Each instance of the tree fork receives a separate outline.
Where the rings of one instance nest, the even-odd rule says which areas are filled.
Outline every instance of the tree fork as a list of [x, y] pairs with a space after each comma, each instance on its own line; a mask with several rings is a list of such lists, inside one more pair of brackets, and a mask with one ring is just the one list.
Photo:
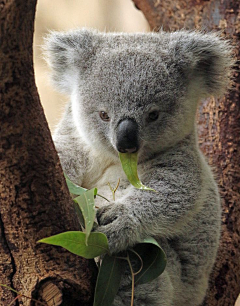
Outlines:
[[[78, 223], [74, 212], [71, 198], [68, 191], [57, 154], [52, 141], [50, 133], [39, 98], [34, 79], [32, 46], [33, 38], [35, 12], [37, 0], [3, 0], [0, 4], [0, 73], [1, 77], [0, 94], [1, 107], [0, 112], [1, 127], [0, 168], [0, 282], [14, 289], [24, 295], [15, 300], [14, 305], [19, 305], [19, 301], [28, 306], [37, 304], [24, 296], [42, 300], [48, 305], [61, 305], [81, 305], [86, 306], [92, 304], [93, 293], [96, 276], [96, 267], [93, 261], [80, 258], [60, 248], [43, 244], [36, 244], [39, 239], [69, 230], [79, 230]], [[17, 294], [0, 286], [1, 305], [8, 305], [16, 298]]]
[[214, 167], [223, 203], [222, 228], [222, 235], [220, 247], [217, 260], [211, 278], [209, 291], [204, 304], [206, 306], [233, 306], [240, 291], [240, 186], [240, 152], [239, 148], [240, 140], [240, 106], [239, 102], [240, 90], [240, 1], [228, 0], [173, 0], [133, 0], [134, 4], [142, 11], [153, 30], [157, 30], [161, 28], [167, 31], [178, 30], [182, 28], [189, 29], [201, 29], [209, 31], [216, 30], [220, 30], [222, 35], [231, 41], [235, 49], [236, 66], [234, 76], [235, 83], [229, 94], [225, 98], [219, 99], [211, 98], [201, 103], [198, 115], [198, 130], [200, 147], [208, 159], [210, 164]]

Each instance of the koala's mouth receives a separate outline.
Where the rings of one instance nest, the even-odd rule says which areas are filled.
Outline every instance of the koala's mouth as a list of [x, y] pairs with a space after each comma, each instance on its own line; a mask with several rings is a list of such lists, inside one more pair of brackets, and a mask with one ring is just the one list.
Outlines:
[[138, 131], [138, 125], [135, 120], [127, 118], [128, 119], [121, 120], [118, 125], [116, 129], [116, 148], [118, 152], [123, 153], [137, 153], [140, 147]]

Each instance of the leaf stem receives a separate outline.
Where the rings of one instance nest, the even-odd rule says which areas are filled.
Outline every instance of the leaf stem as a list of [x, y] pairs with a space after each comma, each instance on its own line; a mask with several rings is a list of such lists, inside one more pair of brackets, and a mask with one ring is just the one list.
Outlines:
[[22, 296], [20, 293], [19, 295], [17, 295], [14, 299], [8, 306], [14, 305], [13, 304], [18, 298]]
[[119, 186], [120, 182], [120, 178], [119, 177], [118, 182], [115, 188], [112, 188], [112, 187], [109, 181], [108, 184], [108, 185], [112, 193], [113, 197], [113, 201], [115, 201], [115, 194]]
[[143, 268], [143, 261], [141, 257], [135, 250], [131, 249], [128, 250], [130, 251], [136, 255], [139, 259], [141, 263], [141, 265], [140, 269], [136, 272], [134, 272], [134, 274], [135, 276], [141, 272]]
[[131, 302], [131, 306], [133, 306], [134, 300], [134, 290], [135, 288], [134, 289], [135, 282], [134, 284], [135, 279], [135, 275], [133, 270], [132, 267], [129, 256], [129, 253], [127, 253], [127, 259], [131, 273], [132, 279], [132, 289]]
[[118, 259], [120, 259], [128, 261], [128, 258], [126, 257], [114, 256]]
[[114, 190], [111, 185], [109, 181], [108, 183], [107, 183], [112, 193], [113, 199], [114, 202], [115, 200], [115, 195]]
[[[17, 294], [19, 295], [14, 299], [14, 301], [18, 298], [22, 296], [23, 297], [27, 298], [41, 305], [46, 306], [48, 305], [44, 303], [34, 299], [30, 297], [20, 293], [12, 288], [4, 284], [1, 284], [0, 282], [0, 286], [7, 288], [7, 289], [12, 291], [16, 293]], [[9, 306], [11, 305], [13, 301], [12, 301]]]
[[114, 189], [114, 195], [117, 190], [120, 184], [120, 179], [119, 177], [118, 182], [115, 188]]
[[109, 202], [110, 202], [108, 199], [103, 196], [99, 194], [96, 195], [104, 199]]

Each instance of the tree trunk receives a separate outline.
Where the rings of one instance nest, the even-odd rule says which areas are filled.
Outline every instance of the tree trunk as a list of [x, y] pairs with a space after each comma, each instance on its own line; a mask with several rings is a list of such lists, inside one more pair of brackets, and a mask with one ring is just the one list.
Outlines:
[[0, 283], [11, 287], [24, 295], [15, 299], [17, 294], [0, 285], [0, 293], [1, 305], [19, 305], [21, 300], [24, 306], [39, 305], [25, 296], [44, 301], [44, 305], [60, 305], [92, 305], [93, 292], [96, 275], [96, 268], [94, 262], [81, 258], [70, 253], [61, 248], [37, 243], [39, 239], [69, 230], [79, 230], [78, 224], [73, 208], [72, 201], [67, 189], [57, 154], [55, 150], [39, 98], [34, 80], [32, 48], [36, 0], [2, 0], [0, 4], [0, 76], [1, 80], [0, 91], [0, 127], [1, 131], [0, 164]]
[[240, 291], [240, 176], [240, 151], [238, 147], [240, 143], [240, 106], [239, 102], [240, 86], [240, 1], [230, 0], [133, 0], [136, 6], [141, 9], [148, 21], [152, 29], [157, 30], [161, 28], [168, 31], [178, 30], [184, 27], [186, 29], [221, 30], [223, 36], [231, 40], [233, 45], [236, 46], [235, 53], [237, 66], [234, 77], [235, 83], [229, 94], [225, 98], [219, 99], [210, 98], [201, 104], [198, 116], [199, 130], [199, 138], [201, 149], [207, 157], [210, 164], [214, 167], [220, 190], [223, 201], [222, 232], [221, 245], [218, 253], [218, 257], [211, 278], [209, 291], [204, 305], [209, 306], [233, 306]]

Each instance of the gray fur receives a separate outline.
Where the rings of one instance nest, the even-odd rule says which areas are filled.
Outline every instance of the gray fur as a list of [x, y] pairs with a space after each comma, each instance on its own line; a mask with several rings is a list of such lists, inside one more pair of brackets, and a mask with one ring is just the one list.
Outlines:
[[[199, 100], [210, 95], [223, 94], [229, 84], [230, 69], [232, 64], [229, 45], [216, 35], [184, 31], [169, 33], [130, 34], [104, 33], [85, 29], [64, 33], [53, 32], [46, 38], [45, 51], [46, 57], [53, 71], [52, 78], [58, 89], [67, 93], [71, 99], [65, 113], [54, 134], [54, 139], [64, 171], [77, 183], [86, 188], [98, 187], [99, 193], [111, 199], [111, 193], [107, 184], [116, 185], [120, 177], [121, 183], [116, 195], [116, 201], [104, 202], [97, 199], [98, 215], [101, 226], [97, 229], [106, 234], [109, 240], [111, 253], [118, 252], [134, 245], [140, 240], [148, 236], [154, 236], [166, 251], [168, 262], [165, 272], [156, 280], [148, 284], [136, 287], [135, 306], [196, 306], [202, 304], [208, 285], [208, 278], [215, 260], [219, 241], [221, 212], [218, 190], [211, 171], [198, 147], [195, 118], [196, 111]], [[129, 184], [121, 168], [116, 148], [116, 129], [119, 122], [125, 118], [131, 118], [137, 121], [140, 143], [138, 171], [140, 178], [144, 184], [155, 189], [157, 193], [138, 190]], [[123, 306], [130, 305], [130, 291], [125, 277], [113, 306]], [[159, 111], [159, 118], [153, 122], [148, 121], [148, 114], [153, 110]], [[111, 120], [106, 123], [99, 118], [99, 111], [107, 112]]]

